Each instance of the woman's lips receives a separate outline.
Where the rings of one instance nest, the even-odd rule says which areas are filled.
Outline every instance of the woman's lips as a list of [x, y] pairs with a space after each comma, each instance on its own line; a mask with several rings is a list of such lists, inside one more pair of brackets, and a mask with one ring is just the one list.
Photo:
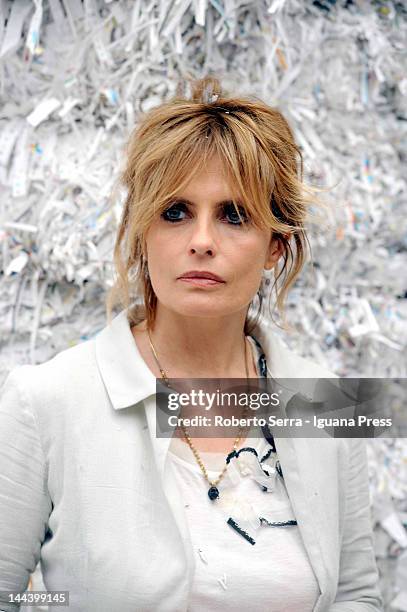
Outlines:
[[205, 287], [217, 285], [224, 284], [222, 281], [218, 281], [213, 279], [209, 279], [200, 277], [190, 277], [188, 278], [184, 277], [180, 277], [179, 280], [184, 282], [190, 284], [197, 286]]

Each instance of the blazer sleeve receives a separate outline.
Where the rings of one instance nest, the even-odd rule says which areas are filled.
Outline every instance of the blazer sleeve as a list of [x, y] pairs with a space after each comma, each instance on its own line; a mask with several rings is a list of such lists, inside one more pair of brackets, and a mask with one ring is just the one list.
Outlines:
[[[47, 487], [47, 470], [35, 415], [30, 406], [26, 386], [30, 365], [15, 367], [8, 375], [0, 391], [0, 574], [0, 592], [16, 591], [23, 593], [27, 589], [30, 575], [34, 570], [40, 557], [41, 547], [45, 537], [48, 519], [52, 506]], [[18, 604], [9, 602], [7, 595], [0, 593], [0, 611], [13, 612], [21, 608]]]
[[362, 438], [349, 439], [350, 449], [348, 484], [345, 502], [345, 512], [341, 550], [338, 588], [334, 602], [329, 608], [329, 612], [384, 612], [383, 602], [378, 585], [378, 572], [374, 552], [372, 522], [370, 507], [369, 487], [366, 446], [366, 440]]

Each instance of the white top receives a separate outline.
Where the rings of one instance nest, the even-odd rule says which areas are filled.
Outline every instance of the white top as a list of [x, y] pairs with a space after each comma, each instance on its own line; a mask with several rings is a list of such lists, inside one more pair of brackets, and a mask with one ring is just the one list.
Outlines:
[[[139, 353], [130, 329], [126, 311], [122, 311], [94, 337], [67, 349], [42, 364], [17, 366], [9, 375], [0, 392], [0, 610], [16, 612], [20, 607], [3, 592], [26, 589], [30, 574], [40, 559], [45, 588], [69, 591], [69, 612], [135, 612], [187, 612], [197, 558], [189, 536], [188, 518], [174, 471], [166, 460], [171, 439], [156, 436], [156, 380]], [[379, 612], [383, 609], [377, 586], [378, 576], [373, 549], [365, 440], [347, 438], [292, 438], [273, 436], [298, 527], [321, 591], [313, 612]], [[326, 369], [293, 353], [276, 337], [270, 323], [262, 318], [253, 333], [263, 347], [272, 377], [300, 376], [307, 385], [315, 378], [334, 376]], [[269, 595], [273, 599], [274, 577], [280, 569], [271, 556], [258, 575], [249, 567], [268, 536], [273, 544], [277, 537], [295, 537], [295, 531], [260, 528], [253, 546], [230, 527], [230, 543], [223, 556], [225, 565], [233, 546], [243, 546], [247, 574], [239, 595], [246, 598], [254, 582], [270, 576]], [[226, 573], [229, 593], [237, 569], [221, 567], [219, 573]], [[209, 534], [204, 538], [208, 546], [217, 540]], [[279, 610], [286, 610], [287, 592]], [[214, 555], [205, 547], [211, 566]], [[212, 603], [202, 609], [215, 609]]]
[[[260, 516], [270, 522], [286, 522], [295, 519], [283, 480], [275, 471], [276, 453], [262, 464], [271, 476], [265, 475], [255, 454], [249, 451], [241, 451], [237, 457], [232, 458], [225, 473], [218, 486], [220, 495], [217, 500], [211, 501], [207, 494], [209, 486], [201, 471], [189, 446], [181, 438], [173, 438], [169, 450], [168, 457], [173, 467], [187, 514], [193, 549], [196, 560], [194, 577], [189, 599], [188, 612], [199, 612], [206, 610], [225, 612], [240, 609], [263, 612], [281, 612], [284, 601], [284, 612], [312, 612], [320, 592], [297, 525], [271, 526], [264, 521], [260, 522]], [[216, 478], [225, 465], [224, 453], [199, 452], [211, 480]], [[250, 447], [257, 451], [259, 458], [263, 457], [271, 447], [267, 441], [257, 438], [247, 438], [237, 449]], [[245, 531], [253, 545], [226, 522], [230, 518]], [[269, 487], [267, 493], [261, 489], [265, 482]]]
[[[196, 561], [195, 570], [188, 608], [192, 612], [210, 609], [225, 612], [239, 608], [262, 612], [266, 610], [280, 612], [282, 603], [286, 612], [312, 612], [320, 592], [317, 581], [305, 550], [297, 524], [279, 525], [274, 523], [297, 523], [283, 479], [276, 469], [278, 458], [276, 451], [257, 429], [249, 432], [249, 436], [238, 444], [237, 455], [231, 457], [226, 471], [219, 484], [219, 498], [211, 502], [207, 494], [209, 486], [189, 446], [182, 438], [174, 437], [171, 442], [168, 457], [173, 467], [187, 514], [189, 528]], [[216, 479], [225, 466], [227, 456], [223, 453], [199, 451], [199, 453], [211, 481]], [[249, 336], [257, 371], [259, 377], [261, 350]], [[240, 532], [228, 523], [230, 519]]]

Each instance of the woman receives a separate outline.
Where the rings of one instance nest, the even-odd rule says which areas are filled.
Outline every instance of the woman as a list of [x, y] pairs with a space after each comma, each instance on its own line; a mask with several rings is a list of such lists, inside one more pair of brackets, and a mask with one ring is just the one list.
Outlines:
[[[302, 184], [302, 157], [284, 116], [260, 101], [222, 95], [216, 78], [193, 83], [189, 97], [180, 95], [147, 113], [130, 138], [127, 161], [122, 178], [128, 192], [113, 254], [118, 277], [107, 299], [109, 323], [95, 338], [64, 351], [42, 364], [14, 368], [3, 387], [0, 414], [0, 572], [1, 610], [16, 610], [3, 591], [24, 591], [39, 558], [47, 590], [69, 590], [69, 609], [77, 611], [192, 611], [248, 609], [274, 611], [358, 612], [382, 610], [373, 549], [364, 440], [275, 437], [264, 427], [261, 437], [233, 429], [233, 437], [193, 437], [187, 427], [179, 428], [184, 437], [162, 437], [156, 434], [156, 378], [171, 387], [171, 379], [292, 377], [315, 378], [334, 376], [329, 371], [290, 352], [274, 333], [268, 317], [259, 315], [267, 275], [274, 271], [277, 308], [283, 313], [284, 297], [306, 260], [306, 235], [304, 224], [312, 193]], [[113, 305], [125, 307], [111, 320]]]

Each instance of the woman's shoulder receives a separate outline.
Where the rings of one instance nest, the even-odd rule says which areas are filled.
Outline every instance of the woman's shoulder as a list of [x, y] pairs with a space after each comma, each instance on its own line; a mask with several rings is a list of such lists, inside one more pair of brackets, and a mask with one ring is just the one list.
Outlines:
[[338, 378], [338, 375], [327, 367], [307, 357], [302, 356], [283, 343], [280, 338], [276, 338], [280, 343], [280, 350], [284, 352], [285, 357], [289, 362], [293, 371], [292, 375], [296, 377], [323, 378]]
[[269, 375], [275, 378], [337, 378], [338, 376], [326, 366], [301, 355], [289, 347], [283, 338], [278, 333], [274, 325], [267, 319], [263, 317], [259, 321], [254, 331], [254, 336], [259, 342], [266, 356]]
[[53, 400], [63, 398], [68, 399], [71, 392], [83, 389], [89, 392], [89, 388], [97, 375], [97, 369], [95, 357], [94, 339], [88, 339], [76, 345], [72, 346], [57, 353], [49, 359], [41, 363], [35, 364], [22, 364], [14, 366], [7, 374], [1, 387], [3, 392], [12, 387], [16, 389], [22, 397], [29, 398], [29, 404], [47, 405], [47, 399]]

